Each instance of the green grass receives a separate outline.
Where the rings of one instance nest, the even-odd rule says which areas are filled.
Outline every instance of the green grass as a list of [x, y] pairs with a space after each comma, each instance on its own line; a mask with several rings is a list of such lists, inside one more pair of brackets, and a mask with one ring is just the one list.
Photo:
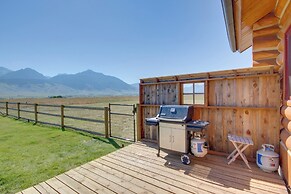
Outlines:
[[107, 154], [121, 147], [121, 145], [126, 143], [121, 141], [117, 141], [100, 137], [95, 137], [71, 131], [63, 131], [57, 128], [40, 126], [4, 117], [0, 117], [0, 193], [14, 193], [46, 180], [50, 178], [82, 164]]

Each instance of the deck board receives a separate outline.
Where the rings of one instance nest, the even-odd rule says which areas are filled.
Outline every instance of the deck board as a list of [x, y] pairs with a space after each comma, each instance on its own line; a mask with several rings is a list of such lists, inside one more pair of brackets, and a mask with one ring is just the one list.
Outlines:
[[[105, 187], [111, 190], [116, 193], [116, 192], [133, 193], [133, 192], [126, 188], [121, 185], [122, 181], [124, 181], [113, 176], [109, 176], [107, 173], [101, 172], [101, 174], [99, 174], [99, 171], [95, 169], [93, 169], [91, 165], [87, 164], [81, 166], [83, 167], [76, 171], [82, 174], [99, 183]], [[114, 179], [111, 179], [112, 178]]]
[[94, 192], [90, 189], [85, 186], [79, 182], [73, 179], [69, 176], [65, 174], [61, 174], [62, 175], [58, 175], [56, 178], [67, 185], [69, 185], [72, 189], [78, 193], [84, 193], [93, 194], [96, 192]]
[[22, 190], [22, 194], [39, 194], [40, 192], [33, 187], [31, 187], [27, 189], [23, 191]]
[[173, 153], [168, 153], [161, 151], [161, 157], [156, 156], [157, 151], [156, 145], [152, 143], [138, 142], [121, 149], [62, 174], [25, 190], [21, 193], [109, 193], [166, 193], [248, 193], [271, 193], [280, 194], [287, 193], [284, 183], [277, 173], [266, 173], [260, 170], [254, 163], [250, 163], [251, 170], [246, 167], [242, 161], [238, 160], [227, 166], [226, 158], [221, 156], [207, 155], [203, 158], [198, 158], [192, 157], [190, 166], [181, 164], [179, 156]]
[[[224, 185], [228, 185], [232, 187], [237, 186], [246, 185], [244, 186], [250, 185], [252, 190], [257, 190], [257, 187], [262, 193], [265, 189], [267, 194], [269, 190], [278, 191], [276, 192], [280, 194], [282, 186], [280, 185], [258, 180], [253, 178], [243, 176], [247, 173], [243, 173], [243, 175], [237, 176], [237, 172], [227, 166], [218, 169], [214, 169], [217, 167], [217, 162], [213, 164], [208, 167], [204, 164], [208, 164], [209, 160], [205, 161], [204, 159], [196, 158], [191, 162], [195, 164], [195, 170], [190, 166], [186, 166], [182, 164], [177, 156], [169, 156], [167, 161], [171, 164], [166, 164], [168, 167], [176, 169], [182, 168], [188, 171], [189, 176], [196, 176], [196, 179], [205, 178], [209, 179], [203, 181], [215, 180], [217, 184], [217, 182], [224, 183]], [[140, 160], [146, 160], [148, 164], [158, 164], [159, 162], [157, 157], [155, 159], [149, 158], [148, 159], [146, 155], [140, 155]], [[135, 147], [135, 151], [131, 152], [128, 148], [125, 153], [123, 150], [114, 153], [123, 152], [122, 154], [133, 157], [137, 157], [139, 154], [131, 155], [139, 148]], [[272, 181], [279, 181], [280, 184], [282, 181], [278, 179], [274, 179], [273, 175], [273, 179], [267, 178], [267, 180]], [[253, 168], [257, 168], [255, 165]], [[250, 179], [252, 180], [250, 183]], [[144, 151], [140, 152], [143, 153]], [[262, 172], [265, 174], [267, 173]], [[242, 169], [237, 169], [240, 170]], [[260, 176], [255, 176], [258, 177]]]
[[78, 193], [73, 190], [67, 185], [60, 181], [56, 178], [54, 178], [56, 177], [52, 178], [46, 181], [47, 184], [55, 190], [60, 193]]
[[34, 186], [34, 188], [36, 188], [40, 193], [45, 194], [58, 194], [57, 192], [44, 182], [42, 183], [41, 183], [37, 185]]
[[[205, 182], [197, 180], [193, 180], [185, 179], [183, 181], [184, 176], [177, 176], [177, 174], [172, 172], [169, 172], [164, 169], [159, 169], [159, 168], [152, 165], [148, 166], [143, 162], [139, 163], [139, 161], [135, 159], [132, 159], [132, 161], [127, 161], [120, 156], [117, 156], [115, 159], [112, 155], [108, 158], [108, 162], [110, 161], [115, 164], [129, 169], [130, 168], [146, 176], [151, 180], [154, 180], [160, 182], [159, 184], [165, 184], [165, 185], [169, 184], [175, 187], [168, 191], [176, 193], [189, 192], [194, 192], [209, 193], [210, 190], [213, 193], [220, 193], [215, 188], [210, 185], [207, 185]], [[207, 187], [208, 186], [207, 190], [202, 189], [206, 187]]]
[[87, 187], [92, 189], [94, 192], [107, 194], [111, 194], [115, 193], [115, 192], [105, 187], [101, 184], [97, 182], [96, 183], [94, 179], [91, 179], [87, 177], [86, 176], [79, 173], [74, 169], [64, 173], [67, 175], [74, 178], [77, 181]]

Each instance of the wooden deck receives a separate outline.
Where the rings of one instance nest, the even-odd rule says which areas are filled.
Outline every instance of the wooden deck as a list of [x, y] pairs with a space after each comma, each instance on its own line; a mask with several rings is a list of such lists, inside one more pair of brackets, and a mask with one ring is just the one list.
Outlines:
[[258, 193], [281, 193], [279, 194], [287, 193], [284, 183], [276, 173], [271, 174], [261, 171], [255, 164], [250, 163], [252, 170], [249, 170], [242, 161], [238, 160], [228, 166], [224, 157], [208, 155], [204, 158], [192, 158], [190, 165], [182, 165], [178, 155], [161, 152], [161, 157], [156, 156], [157, 151], [155, 145], [150, 143], [135, 143], [119, 150], [64, 173], [32, 187], [20, 192], [24, 194], [29, 193], [31, 194], [36, 193], [157, 193], [161, 194], [166, 193]]

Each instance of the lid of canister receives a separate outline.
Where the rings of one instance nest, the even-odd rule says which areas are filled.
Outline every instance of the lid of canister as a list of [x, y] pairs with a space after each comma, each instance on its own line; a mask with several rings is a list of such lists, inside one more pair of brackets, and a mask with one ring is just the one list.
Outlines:
[[200, 143], [204, 143], [205, 141], [205, 139], [203, 138], [194, 138], [191, 140], [191, 144]]
[[263, 156], [270, 157], [274, 158], [279, 157], [279, 154], [275, 153], [277, 152], [267, 150], [265, 151], [262, 149], [261, 149], [257, 151], [257, 153], [262, 155]]

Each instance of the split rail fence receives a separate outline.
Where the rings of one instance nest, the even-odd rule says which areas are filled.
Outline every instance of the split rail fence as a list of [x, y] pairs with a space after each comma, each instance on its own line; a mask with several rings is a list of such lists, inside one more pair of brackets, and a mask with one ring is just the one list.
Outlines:
[[[123, 113], [110, 112], [110, 107], [117, 105], [115, 104], [109, 104], [109, 107], [76, 106], [68, 105], [61, 105], [39, 104], [28, 103], [10, 102], [0, 102], [0, 114], [18, 119], [25, 120], [29, 122], [33, 122], [36, 124], [44, 124], [59, 127], [63, 129], [68, 128], [73, 129], [78, 131], [87, 132], [96, 135], [101, 135], [107, 137], [105, 138], [112, 137], [134, 141], [136, 140], [135, 135], [135, 115], [136, 105], [121, 105], [132, 108], [132, 114]], [[119, 128], [114, 130], [116, 134], [112, 135], [112, 126], [116, 124]], [[123, 130], [123, 126], [132, 126], [129, 128]], [[115, 115], [121, 116], [121, 118], [115, 119]], [[121, 122], [132, 122], [128, 124], [118, 123]], [[129, 117], [134, 120], [130, 121], [125, 117]], [[117, 123], [112, 124], [112, 120]], [[131, 137], [126, 136], [131, 134]]]

